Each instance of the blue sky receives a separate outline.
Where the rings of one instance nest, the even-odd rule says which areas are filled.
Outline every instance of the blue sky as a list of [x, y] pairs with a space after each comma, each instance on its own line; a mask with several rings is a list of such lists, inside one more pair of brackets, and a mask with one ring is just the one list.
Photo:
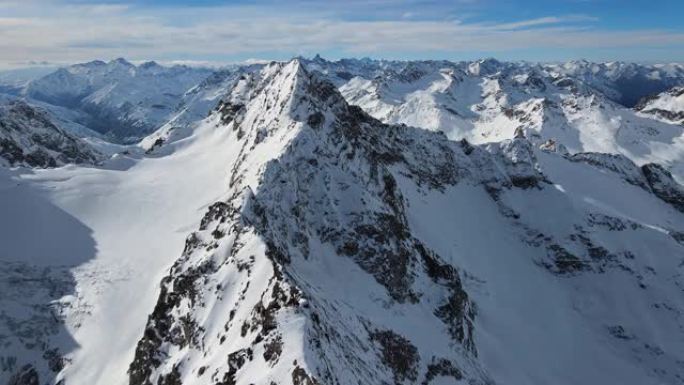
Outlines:
[[109, 59], [122, 56], [132, 60], [145, 60], [224, 63], [256, 59], [286, 59], [296, 55], [312, 56], [317, 53], [332, 59], [363, 56], [397, 59], [437, 58], [463, 60], [490, 56], [505, 60], [556, 61], [583, 58], [596, 61], [618, 60], [652, 62], [684, 61], [684, 1], [666, 0], [639, 1], [631, 0], [458, 0], [444, 1], [422, 0], [349, 0], [345, 1], [279, 0], [240, 1], [197, 0], [193, 1], [169, 0], [1, 0], [0, 9], [0, 67], [23, 66], [34, 62], [69, 63], [94, 59]]

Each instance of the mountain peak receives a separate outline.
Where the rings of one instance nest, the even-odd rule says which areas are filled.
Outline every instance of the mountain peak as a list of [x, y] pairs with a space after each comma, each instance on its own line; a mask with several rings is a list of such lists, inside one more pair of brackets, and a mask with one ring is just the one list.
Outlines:
[[315, 62], [323, 63], [328, 62], [323, 58], [322, 58], [320, 54], [317, 53], [312, 60]]
[[101, 67], [107, 65], [105, 64], [108, 64], [101, 60], [95, 60], [80, 64], [76, 64], [76, 66], [81, 66], [91, 68]]
[[275, 62], [268, 65], [258, 72], [251, 75], [248, 88], [236, 88], [229, 94], [228, 99], [245, 99], [244, 93], [260, 92], [264, 89], [279, 100], [278, 105], [285, 105], [292, 101], [292, 113], [296, 113], [295, 109], [305, 101], [318, 106], [340, 103], [347, 104], [335, 86], [322, 75], [316, 71], [309, 70], [301, 59], [295, 58], [287, 62]]
[[161, 64], [160, 66], [156, 61], [146, 61], [148, 62], [144, 62], [139, 65], [138, 68], [147, 69], [158, 68], [162, 68]]
[[473, 62], [468, 65], [468, 71], [471, 75], [476, 76], [485, 76], [492, 75], [501, 70], [502, 63], [497, 60], [493, 58], [486, 58]]
[[110, 61], [108, 64], [111, 66], [115, 65], [127, 67], [135, 67], [134, 65], [125, 59], [120, 57]]

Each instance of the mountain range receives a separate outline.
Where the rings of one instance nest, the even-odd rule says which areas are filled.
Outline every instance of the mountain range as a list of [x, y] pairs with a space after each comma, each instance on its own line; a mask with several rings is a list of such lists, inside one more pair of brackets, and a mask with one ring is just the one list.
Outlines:
[[0, 112], [0, 228], [4, 236], [0, 279], [0, 383], [84, 385], [270, 384], [684, 384], [684, 129], [680, 117], [684, 66], [575, 62], [560, 64], [505, 63], [491, 59], [469, 62], [345, 59], [334, 62], [316, 58], [212, 69], [117, 61], [76, 65], [26, 81], [7, 82]]

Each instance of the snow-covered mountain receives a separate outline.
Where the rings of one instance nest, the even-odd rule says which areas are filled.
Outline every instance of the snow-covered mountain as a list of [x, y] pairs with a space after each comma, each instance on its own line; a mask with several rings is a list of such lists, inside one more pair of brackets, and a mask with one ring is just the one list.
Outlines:
[[[640, 196], [681, 226], [684, 192], [665, 173], [661, 175], [673, 192], [662, 193], [652, 176], [663, 169], [650, 165], [640, 169], [624, 157], [592, 154], [571, 157], [538, 151], [523, 137], [477, 148], [466, 142], [449, 142], [441, 134], [400, 126], [386, 126], [346, 103], [330, 84], [295, 62], [273, 65], [235, 87], [215, 117], [242, 147], [231, 164], [226, 198], [211, 205], [197, 231], [188, 236], [183, 254], [162, 282], [161, 293], [129, 371], [131, 384], [158, 383], [423, 383], [462, 380], [472, 383], [589, 382], [611, 381], [640, 383], [676, 381], [681, 374], [682, 325], [676, 316], [682, 307], [680, 276], [665, 284], [660, 277], [682, 262], [678, 232], [645, 219], [629, 201]], [[679, 337], [660, 341], [628, 315], [637, 313]], [[662, 296], [674, 312], [669, 315], [652, 313], [651, 295]], [[611, 202], [601, 191], [619, 191], [626, 193], [621, 203]], [[505, 293], [522, 276], [535, 280], [518, 286], [518, 294]], [[564, 335], [581, 336], [569, 349]], [[657, 253], [638, 245], [643, 242], [657, 244]], [[586, 196], [567, 192], [579, 189], [596, 201], [583, 202]], [[536, 293], [538, 285], [560, 296]], [[465, 229], [475, 214], [481, 223]], [[587, 178], [604, 183], [582, 186]], [[515, 325], [517, 337], [510, 338], [510, 325]], [[541, 351], [555, 352], [544, 361]], [[539, 340], [537, 348], [522, 341]], [[626, 292], [633, 302], [620, 302]], [[595, 303], [579, 304], [589, 296]], [[570, 367], [552, 362], [575, 362]]]
[[[518, 65], [484, 61], [449, 70], [447, 62], [420, 62], [400, 70], [398, 62], [338, 61], [334, 72], [318, 73], [331, 63], [320, 59], [272, 64], [239, 73], [220, 74], [197, 94], [215, 95], [220, 102], [209, 116], [189, 124], [180, 136], [170, 125], [146, 139], [148, 155], [127, 150], [95, 167], [66, 167], [42, 170], [0, 168], [0, 228], [5, 229], [0, 286], [0, 318], [0, 358], [0, 383], [126, 384], [296, 384], [575, 384], [579, 383], [684, 384], [684, 189], [664, 166], [644, 161], [637, 164], [626, 155], [586, 151], [557, 133], [573, 129], [553, 127], [554, 120], [538, 118], [547, 127], [517, 125], [497, 131], [490, 141], [457, 138], [442, 128], [383, 123], [369, 101], [363, 109], [349, 103], [366, 80], [369, 93], [408, 95], [399, 85], [448, 88], [457, 83], [476, 91], [461, 93], [485, 107], [458, 121], [477, 129], [481, 116], [505, 106], [504, 99], [524, 101], [545, 87], [550, 100], [537, 102], [545, 115], [569, 98], [577, 110], [623, 112], [623, 107], [582, 81], [551, 80], [538, 65], [523, 79]], [[552, 143], [539, 132], [554, 132]], [[430, 91], [436, 101], [449, 96]], [[501, 77], [501, 65], [512, 73]]]
[[[640, 168], [624, 157], [599, 154], [566, 155], [539, 151], [524, 137], [478, 147], [465, 142], [450, 142], [441, 134], [403, 126], [386, 126], [345, 102], [334, 86], [295, 62], [268, 66], [263, 72], [237, 84], [214, 118], [241, 148], [230, 165], [229, 185], [224, 198], [209, 207], [197, 231], [188, 236], [183, 252], [161, 284], [161, 292], [129, 370], [131, 384], [162, 383], [282, 383], [321, 384], [466, 382], [471, 383], [635, 383], [681, 382], [684, 339], [680, 314], [683, 308], [681, 272], [682, 254], [681, 233], [684, 192], [661, 167], [652, 164]], [[658, 325], [658, 336], [647, 325]], [[654, 305], [654, 297], [668, 305]]]
[[[357, 105], [385, 123], [403, 123], [414, 126], [444, 131], [452, 139], [466, 138], [473, 143], [483, 143], [510, 138], [518, 127], [537, 145], [550, 140], [562, 144], [571, 152], [591, 151], [623, 154], [639, 164], [657, 162], [665, 165], [681, 181], [684, 175], [681, 127], [672, 127], [672, 121], [650, 114], [636, 113], [632, 108], [636, 101], [684, 83], [684, 67], [678, 64], [650, 65], [617, 62], [597, 63], [578, 61], [556, 64], [513, 63], [487, 59], [472, 62], [418, 61], [405, 62], [363, 59], [344, 59], [333, 62], [318, 57], [300, 60], [307, 68], [321, 72], [340, 89], [349, 103]], [[47, 109], [66, 126], [75, 126], [80, 137], [85, 129], [102, 133], [112, 141], [134, 142], [156, 131], [141, 144], [147, 149], [171, 136], [187, 136], [197, 121], [205, 117], [223, 95], [226, 89], [242, 75], [260, 69], [262, 65], [236, 65], [217, 70], [178, 66], [166, 67], [150, 62], [135, 66], [121, 58], [108, 63], [97, 61], [71, 66], [28, 82], [19, 93], [29, 94], [29, 102]], [[18, 82], [7, 81], [8, 88]]]
[[613, 100], [627, 107], [633, 107], [645, 96], [656, 94], [678, 85], [684, 84], [684, 65], [677, 63], [647, 65], [634, 63], [620, 62], [594, 63], [584, 60], [567, 62], [562, 64], [546, 65], [547, 70], [575, 78], [595, 88], [608, 96]]
[[109, 62], [97, 61], [61, 68], [52, 73], [29, 82], [21, 92], [29, 98], [77, 111], [82, 114], [78, 118], [78, 122], [117, 141], [126, 142], [136, 141], [160, 127], [175, 115], [186, 91], [195, 86], [213, 72], [208, 69], [181, 66], [165, 67], [153, 62], [147, 62], [136, 66], [123, 59], [117, 59]]
[[29, 82], [33, 80], [49, 74], [55, 71], [57, 69], [52, 66], [40, 66], [36, 67], [18, 68], [16, 69], [0, 70], [0, 94], [19, 95]]
[[262, 68], [262, 64], [251, 64], [253, 65], [238, 66], [217, 70], [201, 82], [187, 91], [183, 96], [182, 100], [173, 117], [157, 130], [140, 141], [139, 146], [151, 153], [166, 141], [175, 141], [190, 135], [196, 127], [196, 123], [207, 116], [218, 104], [222, 97], [226, 95], [227, 90], [231, 89], [235, 83], [242, 79], [247, 75]]
[[684, 87], [676, 87], [656, 95], [642, 99], [635, 109], [643, 114], [668, 123], [684, 125]]
[[55, 125], [46, 112], [31, 106], [20, 100], [1, 100], [0, 105], [0, 165], [38, 167], [55, 167], [70, 163], [94, 163], [102, 156], [87, 143]]
[[[385, 123], [400, 123], [445, 132], [449, 138], [456, 140], [465, 138], [474, 143], [486, 143], [512, 137], [518, 128], [537, 145], [550, 141], [560, 143], [571, 152], [601, 152], [625, 155], [639, 164], [657, 162], [667, 166], [681, 181], [684, 177], [684, 130], [681, 126], [655, 120], [650, 116], [639, 114], [626, 104], [623, 87], [634, 87], [628, 98], [647, 96], [654, 87], [661, 89], [684, 81], [682, 66], [644, 66], [620, 63], [595, 64], [583, 62], [573, 62], [562, 65], [543, 65], [523, 63], [503, 63], [492, 59], [455, 63], [443, 61], [409, 62], [386, 62], [364, 61], [350, 65], [349, 61], [329, 62], [318, 58], [307, 62], [308, 66], [322, 71], [336, 83], [349, 103], [357, 105]], [[650, 86], [640, 87], [638, 79], [648, 79]]]

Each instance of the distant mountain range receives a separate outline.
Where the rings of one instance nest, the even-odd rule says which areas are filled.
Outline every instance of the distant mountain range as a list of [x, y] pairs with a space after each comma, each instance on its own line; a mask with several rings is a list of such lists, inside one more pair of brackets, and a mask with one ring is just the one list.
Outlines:
[[[508, 139], [519, 126], [537, 144], [550, 140], [558, 141], [571, 151], [595, 151], [623, 154], [640, 163], [654, 161], [667, 165], [676, 175], [682, 175], [678, 137], [681, 113], [676, 104], [660, 103], [658, 107], [645, 108], [642, 101], [661, 93], [675, 92], [684, 82], [684, 66], [679, 64], [645, 65], [618, 62], [596, 63], [577, 61], [560, 64], [509, 63], [490, 59], [471, 62], [425, 61], [400, 62], [363, 59], [347, 59], [331, 62], [318, 57], [299, 60], [309, 69], [320, 72], [338, 87], [349, 103], [358, 105], [373, 116], [386, 123], [401, 123], [444, 132], [452, 139], [466, 138], [477, 143]], [[0, 88], [10, 95], [50, 111], [59, 124], [73, 128], [79, 136], [95, 136], [118, 143], [134, 143], [156, 131], [155, 138], [168, 135], [169, 130], [183, 129], [206, 116], [224, 94], [226, 87], [243, 75], [260, 69], [263, 64], [237, 65], [218, 70], [181, 66], [165, 67], [151, 61], [135, 66], [122, 58], [109, 62], [95, 61], [59, 69], [54, 72], [28, 80], [26, 73], [0, 75]]]

